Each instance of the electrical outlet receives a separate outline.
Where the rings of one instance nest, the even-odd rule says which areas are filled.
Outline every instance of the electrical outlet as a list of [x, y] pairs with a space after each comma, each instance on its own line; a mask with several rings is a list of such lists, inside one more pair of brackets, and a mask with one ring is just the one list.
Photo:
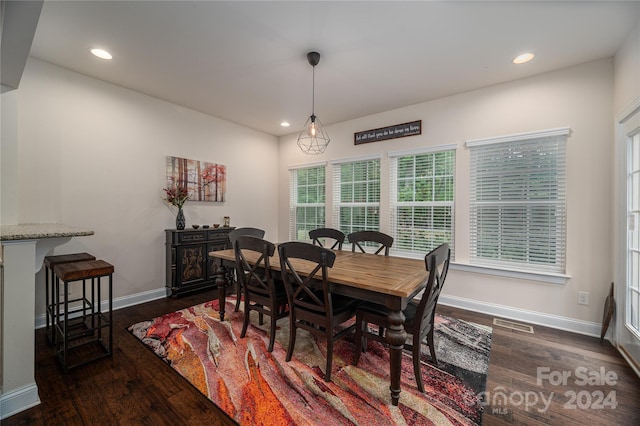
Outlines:
[[589, 305], [589, 297], [590, 293], [581, 291], [578, 291], [577, 296], [577, 303], [581, 305]]

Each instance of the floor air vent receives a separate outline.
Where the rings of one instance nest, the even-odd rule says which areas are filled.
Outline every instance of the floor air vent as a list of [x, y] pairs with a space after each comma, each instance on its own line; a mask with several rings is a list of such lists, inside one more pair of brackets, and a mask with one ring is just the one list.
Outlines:
[[534, 332], [533, 327], [529, 325], [518, 323], [511, 321], [502, 319], [494, 318], [493, 324], [495, 325], [514, 330], [528, 333], [533, 334]]

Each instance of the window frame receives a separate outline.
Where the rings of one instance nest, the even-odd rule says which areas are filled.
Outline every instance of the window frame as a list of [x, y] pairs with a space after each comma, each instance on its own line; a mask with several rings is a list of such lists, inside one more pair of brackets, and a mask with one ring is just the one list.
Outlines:
[[[389, 152], [390, 164], [389, 176], [390, 180], [389, 200], [390, 216], [390, 226], [391, 234], [394, 238], [393, 254], [408, 257], [420, 257], [443, 242], [447, 242], [451, 249], [452, 260], [455, 259], [455, 197], [457, 144], [444, 145], [408, 150]], [[448, 241], [437, 242], [438, 238], [432, 239], [431, 243], [424, 247], [416, 247], [415, 239], [411, 237], [410, 248], [405, 247], [401, 242], [399, 227], [399, 208], [450, 208], [447, 231], [450, 237]], [[435, 189], [432, 193], [432, 199], [427, 201], [398, 201], [398, 188], [401, 179], [407, 182], [411, 180], [414, 186], [420, 179], [415, 172], [415, 162], [420, 156], [434, 155], [432, 161], [436, 161], [435, 155], [440, 153], [444, 153], [452, 156], [451, 161], [451, 170], [445, 174], [437, 174], [438, 165], [434, 163], [432, 168], [433, 174], [421, 177], [427, 180], [433, 180], [434, 184], [440, 178], [451, 177], [451, 196], [449, 200], [437, 200]], [[398, 169], [401, 158], [413, 157], [414, 165], [413, 176], [400, 178]], [[423, 228], [428, 234], [438, 232], [432, 221], [430, 229], [426, 224]], [[415, 220], [412, 220], [412, 229], [415, 229]]]
[[[327, 162], [315, 163], [289, 167], [290, 190], [289, 209], [289, 238], [293, 241], [310, 241], [308, 234], [308, 230], [326, 226], [326, 190]], [[318, 189], [322, 188], [322, 195], [325, 202], [319, 203], [299, 203], [298, 198], [301, 187], [298, 182], [300, 178], [300, 170], [324, 169], [324, 182], [314, 184]], [[300, 232], [298, 220], [298, 209], [303, 208], [310, 208], [319, 208], [323, 209], [323, 218], [322, 223], [318, 222], [311, 224], [307, 222], [306, 224], [312, 227], [306, 226], [304, 232], [304, 238], [300, 238]], [[306, 185], [308, 188], [310, 185]]]
[[[466, 141], [466, 145], [470, 150], [470, 183], [469, 187], [470, 203], [470, 261], [472, 265], [502, 268], [509, 270], [556, 274], [566, 274], [566, 235], [567, 231], [566, 186], [566, 144], [571, 131], [569, 127], [490, 138]], [[530, 166], [528, 173], [518, 172], [518, 179], [507, 184], [503, 172], [492, 175], [486, 171], [478, 171], [479, 165], [489, 170], [500, 170], [501, 160], [496, 160], [494, 165], [489, 161], [479, 164], [478, 155], [488, 153], [502, 155], [510, 161], [509, 165], [513, 168], [515, 164]], [[540, 176], [541, 165], [549, 153], [556, 156], [555, 164], [553, 186], [547, 190], [547, 199], [536, 195], [536, 188], [528, 183], [535, 182], [531, 177]], [[538, 254], [534, 255], [536, 244], [528, 242], [536, 239], [543, 240], [546, 236], [533, 233], [546, 208], [548, 217], [557, 219], [546, 221], [552, 231], [547, 232], [548, 242], [553, 242], [553, 255], [546, 258]], [[484, 229], [490, 229], [490, 224], [495, 224], [498, 235], [494, 241], [481, 238], [478, 228], [482, 226], [480, 213], [483, 207], [494, 207], [494, 222], [485, 221], [488, 225]], [[537, 144], [548, 147], [544, 158], [524, 155], [503, 155], [508, 149], [515, 150], [528, 148], [528, 144]], [[527, 229], [526, 235], [518, 240], [509, 237], [509, 232], [515, 233], [516, 221], [513, 217], [514, 212], [520, 215], [523, 229]], [[494, 255], [484, 256], [478, 252], [479, 245], [490, 248], [494, 243]], [[519, 183], [524, 183], [518, 190], [504, 189], [508, 186], [514, 186]], [[519, 253], [524, 259], [516, 260], [506, 258], [515, 256]], [[520, 251], [509, 251], [500, 246], [509, 245], [511, 249]], [[521, 199], [514, 195], [519, 192], [524, 194]], [[479, 181], [484, 186], [478, 190]], [[495, 182], [494, 186], [486, 184]]]
[[[373, 156], [356, 157], [331, 161], [333, 178], [333, 196], [332, 215], [334, 227], [345, 233], [347, 235], [358, 230], [380, 230], [381, 184], [381, 155], [371, 155]], [[377, 185], [378, 190], [377, 195], [377, 201], [370, 201], [367, 192], [367, 201], [361, 202], [352, 201], [348, 202], [342, 201], [342, 186], [351, 183], [355, 188], [356, 183], [366, 184], [368, 189], [371, 184], [376, 182], [376, 179], [369, 179], [369, 172], [367, 169], [367, 178], [363, 181], [342, 182], [341, 171], [342, 166], [349, 164], [353, 165], [373, 162], [377, 162]], [[364, 208], [365, 212], [364, 216], [365, 220], [363, 224], [354, 224], [351, 220], [347, 226], [341, 220], [341, 208]], [[366, 220], [369, 216], [368, 211], [375, 208], [374, 218], [377, 214], [377, 223], [375, 226]], [[353, 219], [353, 213], [350, 218]]]
[[623, 126], [626, 138], [626, 197], [625, 201], [626, 227], [625, 249], [626, 253], [625, 290], [625, 309], [624, 322], [625, 326], [636, 339], [640, 341], [640, 205], [640, 110], [626, 120]]

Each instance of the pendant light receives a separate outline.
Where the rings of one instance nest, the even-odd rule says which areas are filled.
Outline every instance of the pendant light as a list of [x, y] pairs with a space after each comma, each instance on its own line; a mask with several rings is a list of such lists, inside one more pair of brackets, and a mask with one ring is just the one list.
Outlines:
[[312, 112], [306, 123], [304, 128], [298, 137], [297, 144], [304, 153], [315, 155], [323, 153], [330, 141], [329, 135], [325, 132], [324, 127], [318, 118], [316, 117], [314, 109], [315, 99], [315, 66], [319, 63], [320, 55], [318, 52], [312, 51], [307, 54], [307, 59], [309, 63], [313, 68], [312, 102]]

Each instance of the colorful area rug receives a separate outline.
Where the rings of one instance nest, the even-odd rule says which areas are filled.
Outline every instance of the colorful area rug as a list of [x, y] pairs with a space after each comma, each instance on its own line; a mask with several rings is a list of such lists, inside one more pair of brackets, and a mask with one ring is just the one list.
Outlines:
[[[256, 314], [245, 338], [240, 338], [244, 312], [233, 313], [235, 300], [228, 298], [226, 310], [227, 321], [219, 322], [218, 301], [211, 301], [133, 325], [128, 329], [183, 377], [241, 425], [475, 425], [481, 423], [483, 406], [480, 394], [485, 390], [491, 342], [491, 328], [442, 316], [437, 316], [435, 334], [436, 348], [439, 364], [437, 369], [426, 361], [429, 357], [425, 353], [422, 365], [425, 395], [417, 391], [410, 352], [403, 359], [401, 398], [398, 407], [391, 406], [389, 388], [389, 357], [387, 347], [377, 342], [369, 342], [368, 351], [361, 356], [358, 366], [351, 366], [354, 346], [352, 337], [348, 336], [334, 344], [332, 382], [324, 382], [326, 342], [299, 329], [292, 361], [285, 362], [288, 339], [288, 319], [279, 319], [275, 347], [272, 353], [267, 352], [269, 325], [259, 326]], [[426, 344], [422, 351], [429, 353]]]

